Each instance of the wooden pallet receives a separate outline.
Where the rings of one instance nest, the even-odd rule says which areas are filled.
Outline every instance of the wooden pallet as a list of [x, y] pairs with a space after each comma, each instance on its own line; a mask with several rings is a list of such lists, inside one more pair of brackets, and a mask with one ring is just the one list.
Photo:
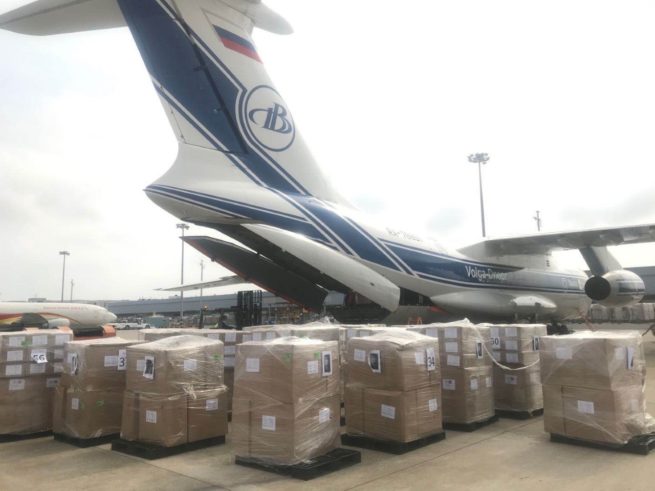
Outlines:
[[110, 443], [115, 440], [119, 438], [119, 434], [114, 434], [104, 435], [100, 437], [90, 438], [80, 438], [72, 437], [68, 435], [57, 433], [53, 433], [54, 439], [58, 441], [76, 446], [80, 448], [86, 448], [99, 445]]
[[466, 432], [471, 432], [487, 426], [496, 422], [499, 420], [499, 416], [495, 415], [491, 417], [484, 420], [468, 423], [460, 423], [444, 422], [443, 426], [445, 430], [450, 430]]
[[225, 436], [221, 436], [170, 447], [166, 447], [137, 441], [130, 441], [119, 439], [112, 441], [112, 450], [138, 457], [150, 460], [166, 457], [213, 446], [225, 443]]
[[353, 446], [399, 455], [424, 447], [443, 440], [447, 437], [444, 431], [410, 442], [399, 442], [386, 440], [382, 440], [356, 435], [351, 435], [345, 434], [341, 436], [342, 445]]
[[53, 432], [49, 430], [35, 433], [27, 434], [21, 435], [23, 434], [6, 434], [0, 435], [0, 443], [14, 442], [19, 441], [32, 439], [52, 436]]
[[522, 411], [500, 410], [496, 410], [496, 415], [502, 418], [523, 420], [530, 419], [535, 417], [542, 416], [544, 412], [543, 408], [530, 411]]
[[644, 455], [648, 455], [655, 447], [655, 433], [635, 436], [625, 444], [616, 444], [604, 442], [587, 441], [551, 433], [550, 438], [551, 442], [563, 443], [599, 449]]

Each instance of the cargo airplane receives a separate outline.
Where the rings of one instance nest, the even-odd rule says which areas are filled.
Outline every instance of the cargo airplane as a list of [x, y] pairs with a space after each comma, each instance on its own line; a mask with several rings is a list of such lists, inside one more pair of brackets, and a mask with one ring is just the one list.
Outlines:
[[[238, 244], [207, 236], [187, 237], [183, 240], [243, 278], [309, 309], [320, 310], [328, 291], [360, 294], [391, 312], [407, 299], [425, 297], [436, 307], [451, 313], [486, 319], [536, 318], [557, 322], [586, 313], [592, 300], [607, 305], [627, 305], [638, 302], [645, 293], [644, 282], [634, 273], [624, 270], [608, 250], [608, 246], [655, 241], [655, 224], [486, 240], [458, 250], [449, 250], [432, 240], [396, 228], [371, 225], [339, 194], [314, 160], [298, 130], [291, 111], [268, 76], [251, 35], [255, 27], [283, 35], [293, 32], [287, 21], [257, 0], [39, 0], [0, 16], [0, 27], [17, 33], [45, 35], [127, 26], [132, 34], [179, 143], [178, 156], [170, 170], [144, 190], [150, 199], [179, 219], [216, 230], [235, 240]], [[550, 253], [559, 249], [579, 249], [592, 273], [559, 269]]]
[[97, 326], [116, 321], [116, 315], [104, 308], [96, 305], [75, 303], [17, 302], [0, 302], [0, 330], [7, 329], [28, 327], [51, 328], [77, 326]]

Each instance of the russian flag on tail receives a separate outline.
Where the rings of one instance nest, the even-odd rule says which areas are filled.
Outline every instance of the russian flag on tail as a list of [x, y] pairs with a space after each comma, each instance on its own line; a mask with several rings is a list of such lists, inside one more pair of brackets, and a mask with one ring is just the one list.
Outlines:
[[225, 47], [232, 50], [249, 57], [261, 63], [261, 61], [254, 45], [247, 40], [231, 32], [216, 26], [214, 26], [217, 33], [222, 42]]

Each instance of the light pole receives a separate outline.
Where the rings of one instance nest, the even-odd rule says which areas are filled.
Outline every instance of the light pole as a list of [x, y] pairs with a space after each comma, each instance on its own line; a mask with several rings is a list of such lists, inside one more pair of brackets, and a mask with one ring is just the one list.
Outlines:
[[70, 256], [70, 252], [63, 250], [65, 251], [60, 251], [59, 254], [63, 256], [62, 280], [61, 289], [61, 301], [63, 304], [64, 300], [64, 292], [65, 272], [66, 256]]
[[484, 210], [483, 191], [481, 169], [481, 165], [489, 161], [490, 157], [487, 153], [476, 153], [468, 156], [469, 162], [476, 163], [478, 164], [479, 178], [480, 207], [481, 211], [482, 236], [486, 238], [485, 217]]
[[538, 209], [536, 212], [536, 216], [533, 217], [533, 218], [536, 222], [538, 231], [540, 232], [541, 230], [541, 225], [542, 221], [540, 216], [540, 212]]
[[[204, 280], [204, 260], [201, 259], [200, 264], [200, 270], [201, 274], [200, 275], [200, 280], [202, 284]], [[201, 285], [200, 292], [200, 296], [202, 300], [203, 294], [203, 289]]]
[[71, 279], [70, 300], [71, 304], [73, 301], [73, 297], [74, 281], [75, 280]]
[[[182, 243], [181, 248], [181, 286], [185, 285], [184, 284], [184, 236], [185, 230], [189, 229], [189, 225], [182, 223], [176, 224], [176, 228], [181, 229], [181, 240]], [[180, 311], [180, 319], [183, 320], [184, 306], [184, 292], [185, 291], [181, 290], [180, 295], [181, 304]]]

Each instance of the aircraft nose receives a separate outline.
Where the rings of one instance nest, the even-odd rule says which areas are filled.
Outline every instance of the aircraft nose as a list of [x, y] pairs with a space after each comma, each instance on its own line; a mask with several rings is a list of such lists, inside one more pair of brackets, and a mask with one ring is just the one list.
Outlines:
[[105, 318], [103, 322], [104, 323], [109, 323], [114, 322], [117, 320], [117, 316], [114, 314], [110, 312], [108, 312], [105, 314]]

